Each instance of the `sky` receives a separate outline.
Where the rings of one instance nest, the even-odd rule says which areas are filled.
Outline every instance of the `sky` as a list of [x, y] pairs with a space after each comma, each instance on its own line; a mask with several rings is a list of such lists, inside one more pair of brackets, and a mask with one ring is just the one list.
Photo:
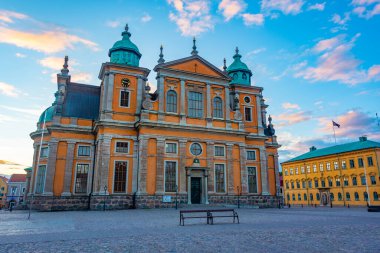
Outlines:
[[0, 173], [9, 174], [9, 164], [18, 164], [26, 167], [32, 164], [33, 144], [29, 134], [36, 130], [36, 123], [43, 110], [52, 104], [57, 87], [56, 75], [62, 67], [64, 55], [69, 55], [69, 68], [73, 81], [100, 86], [100, 81], [97, 77], [102, 63], [109, 61], [108, 51], [116, 41], [121, 39], [121, 33], [128, 22], [132, 35], [131, 40], [137, 45], [142, 55], [139, 66], [151, 69], [149, 80], [154, 89], [156, 83], [153, 68], [157, 63], [160, 45], [164, 46], [164, 59], [168, 61], [191, 56], [192, 37], [196, 36], [199, 55], [218, 67], [222, 67], [224, 57], [230, 65], [237, 45], [243, 59], [253, 73], [253, 84], [264, 88], [263, 95], [268, 105], [268, 114], [272, 115], [278, 141], [282, 146], [279, 153], [281, 162], [306, 152], [312, 144], [318, 148], [335, 145], [331, 120], [340, 124], [341, 128], [335, 128], [337, 144], [358, 140], [359, 136], [365, 135], [371, 140], [380, 141], [380, 127], [375, 113], [380, 114], [380, 0], [263, 0], [259, 1], [237, 0], [151, 0], [129, 1], [125, 0], [93, 1], [44, 1], [0, 0], [0, 161], [7, 161], [7, 172], [3, 169]]

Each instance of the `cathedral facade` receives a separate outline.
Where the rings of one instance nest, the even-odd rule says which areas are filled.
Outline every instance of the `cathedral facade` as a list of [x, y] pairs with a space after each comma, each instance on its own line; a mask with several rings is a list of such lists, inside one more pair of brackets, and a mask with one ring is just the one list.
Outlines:
[[29, 190], [29, 201], [34, 209], [45, 210], [110, 209], [168, 207], [174, 206], [176, 202], [181, 205], [194, 204], [237, 204], [238, 198], [241, 204], [268, 207], [275, 205], [278, 199], [279, 183], [277, 142], [270, 116], [267, 123], [266, 106], [262, 93], [263, 88], [251, 85], [252, 72], [242, 60], [237, 48], [231, 65], [227, 67], [225, 59], [223, 71], [198, 55], [195, 38], [190, 57], [165, 62], [162, 47], [157, 64], [154, 68], [157, 81], [157, 91], [151, 92], [147, 80], [150, 70], [138, 65], [142, 55], [136, 45], [130, 41], [131, 34], [126, 27], [121, 40], [116, 42], [109, 51], [110, 61], [102, 64], [99, 75], [100, 86], [96, 86], [71, 82], [67, 56], [61, 71], [57, 76], [57, 90], [54, 103], [43, 112], [37, 124], [37, 130], [31, 134], [34, 144], [34, 159]]

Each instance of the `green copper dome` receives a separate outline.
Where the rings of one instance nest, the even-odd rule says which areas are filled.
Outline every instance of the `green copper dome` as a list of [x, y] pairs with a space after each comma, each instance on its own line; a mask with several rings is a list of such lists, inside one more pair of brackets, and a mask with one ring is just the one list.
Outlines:
[[110, 58], [110, 62], [113, 63], [123, 64], [133, 66], [139, 66], [139, 61], [142, 55], [139, 51], [138, 47], [130, 40], [131, 34], [132, 33], [128, 32], [129, 29], [128, 24], [127, 24], [123, 33], [122, 31], [122, 36], [123, 36], [122, 40], [117, 41], [109, 51], [108, 55]]
[[54, 113], [54, 106], [51, 106], [49, 107], [43, 112], [39, 118], [38, 124], [39, 123], [43, 123], [44, 121], [45, 115], [46, 113], [46, 122], [52, 121]]
[[236, 47], [236, 52], [234, 56], [233, 55], [234, 61], [227, 69], [228, 74], [232, 79], [230, 83], [231, 84], [250, 85], [251, 83], [251, 79], [252, 73], [250, 69], [248, 68], [246, 64], [241, 61], [241, 57], [242, 57], [239, 53], [238, 47], [237, 49]]

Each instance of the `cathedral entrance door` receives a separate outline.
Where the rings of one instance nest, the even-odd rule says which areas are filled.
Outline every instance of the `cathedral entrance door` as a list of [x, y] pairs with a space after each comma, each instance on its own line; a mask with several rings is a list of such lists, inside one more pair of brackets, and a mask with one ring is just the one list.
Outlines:
[[201, 200], [201, 178], [199, 177], [191, 177], [191, 203], [194, 204], [200, 204]]

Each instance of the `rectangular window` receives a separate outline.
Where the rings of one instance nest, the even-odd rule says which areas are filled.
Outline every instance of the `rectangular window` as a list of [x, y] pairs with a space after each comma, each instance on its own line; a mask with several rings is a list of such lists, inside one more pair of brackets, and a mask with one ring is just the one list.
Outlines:
[[188, 115], [189, 117], [202, 118], [203, 116], [203, 94], [198, 92], [189, 91], [188, 96]]
[[294, 182], [292, 180], [291, 184], [291, 188], [294, 189]]
[[252, 108], [248, 107], [245, 107], [244, 109], [245, 117], [245, 121], [251, 122], [252, 120]]
[[41, 158], [48, 157], [48, 147], [42, 147], [41, 150], [40, 156]]
[[90, 146], [78, 146], [78, 156], [90, 156]]
[[307, 173], [310, 173], [310, 166], [308, 164], [307, 169]]
[[361, 185], [366, 185], [366, 177], [364, 175], [360, 177], [361, 179]]
[[321, 180], [321, 187], [324, 187], [322, 188], [326, 187], [325, 182], [325, 180]]
[[256, 152], [254, 150], [251, 150], [247, 151], [247, 160], [256, 160]]
[[87, 184], [88, 178], [89, 164], [77, 164], [76, 172], [75, 187], [75, 193], [87, 193]]
[[169, 154], [177, 154], [177, 143], [173, 143], [167, 142], [165, 145], [165, 152]]
[[40, 165], [38, 168], [37, 174], [36, 187], [35, 192], [38, 193], [43, 193], [44, 191], [45, 180], [46, 174], [46, 165]]
[[340, 179], [338, 178], [336, 178], [336, 186], [339, 187], [340, 185]]
[[299, 173], [298, 168], [295, 168], [295, 174], [298, 175]]
[[125, 193], [127, 190], [127, 172], [128, 170], [127, 165], [127, 161], [115, 161], [114, 174], [114, 187], [113, 192], [116, 193]]
[[301, 167], [301, 174], [304, 174], [305, 173], [305, 169], [302, 165]]
[[288, 174], [288, 170], [286, 168], [285, 170], [285, 176], [289, 175]]
[[364, 167], [364, 163], [362, 158], [358, 158], [358, 167], [360, 168]]
[[334, 163], [334, 170], [337, 170], [338, 168], [338, 162], [336, 160]]
[[297, 189], [301, 188], [300, 187], [300, 182], [298, 180], [296, 183]]
[[289, 189], [289, 184], [290, 183], [286, 182], [286, 189]]
[[305, 189], [306, 187], [306, 181], [302, 181], [302, 188]]
[[372, 175], [373, 176], [370, 176], [371, 183], [372, 185], [376, 185], [376, 177]]
[[329, 187], [332, 187], [333, 186], [333, 182], [331, 178], [330, 179], [329, 177], [328, 182]]
[[368, 166], [373, 166], [373, 161], [372, 157], [367, 157], [367, 160]]
[[129, 153], [129, 142], [127, 142], [117, 141], [116, 143], [115, 152], [120, 153]]
[[224, 164], [215, 164], [215, 191], [219, 193], [224, 193], [225, 191], [225, 175]]
[[165, 192], [176, 192], [176, 183], [177, 175], [176, 166], [176, 162], [172, 161], [165, 161]]
[[290, 168], [290, 175], [291, 175], [295, 174], [293, 172], [293, 170], [294, 169]]
[[316, 173], [317, 171], [317, 167], [314, 163], [313, 168], [313, 172]]
[[121, 90], [120, 93], [120, 104], [119, 102], [120, 107], [129, 107], [129, 102], [130, 98], [129, 100], [130, 93], [129, 91]]
[[324, 170], [323, 165], [321, 162], [320, 167], [320, 171], [322, 172]]
[[308, 187], [311, 188], [312, 188], [312, 181], [310, 179], [308, 182]]
[[215, 156], [224, 157], [225, 155], [225, 147], [223, 146], [215, 146], [214, 156], [215, 154]]
[[357, 179], [354, 175], [354, 177], [352, 177], [352, 182], [353, 186], [356, 186], [357, 184]]
[[257, 193], [257, 182], [256, 167], [248, 167], [248, 183], [249, 193]]
[[349, 160], [350, 166], [350, 168], [355, 168], [355, 163], [353, 159], [351, 159]]
[[315, 187], [316, 188], [318, 188], [319, 187], [318, 182], [318, 180], [316, 180], [314, 181]]
[[348, 186], [349, 185], [348, 178], [344, 178], [344, 186]]
[[330, 163], [326, 163], [326, 170], [329, 171], [331, 170], [331, 164]]
[[342, 169], [346, 169], [346, 161], [343, 160], [342, 163]]

